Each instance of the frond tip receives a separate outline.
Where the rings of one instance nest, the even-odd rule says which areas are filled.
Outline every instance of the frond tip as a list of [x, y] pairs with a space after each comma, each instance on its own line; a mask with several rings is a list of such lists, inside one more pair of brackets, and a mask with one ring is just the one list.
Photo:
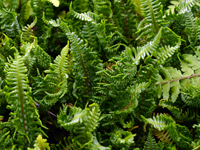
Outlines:
[[38, 149], [43, 150], [50, 150], [49, 143], [47, 143], [47, 140], [42, 138], [41, 134], [40, 136], [39, 134], [35, 141], [34, 148], [28, 148], [28, 150], [40, 150]]

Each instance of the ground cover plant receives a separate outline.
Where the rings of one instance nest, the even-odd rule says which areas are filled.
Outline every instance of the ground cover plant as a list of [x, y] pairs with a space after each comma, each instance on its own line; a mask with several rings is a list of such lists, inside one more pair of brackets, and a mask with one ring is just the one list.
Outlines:
[[200, 51], [200, 0], [194, 0], [81, 0], [0, 0], [0, 150], [16, 150], [73, 149], [94, 150], [171, 150], [195, 150], [200, 149]]

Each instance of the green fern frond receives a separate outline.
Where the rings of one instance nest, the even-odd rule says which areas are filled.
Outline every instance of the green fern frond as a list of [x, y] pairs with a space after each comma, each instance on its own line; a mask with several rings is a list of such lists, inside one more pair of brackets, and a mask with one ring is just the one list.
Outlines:
[[144, 59], [145, 57], [146, 56], [147, 56], [154, 52], [158, 46], [159, 45], [162, 31], [162, 27], [161, 27], [158, 33], [155, 37], [153, 41], [149, 42], [145, 45], [142, 47], [137, 47], [137, 50], [135, 52], [135, 58], [133, 59], [133, 63], [137, 65], [139, 64], [140, 59]]
[[[149, 33], [153, 33], [151, 34], [154, 35], [158, 33], [160, 28], [162, 24], [162, 15], [160, 11], [161, 7], [160, 8], [160, 3], [158, 1], [148, 0], [141, 0], [142, 6], [141, 4], [142, 10], [142, 11], [145, 17], [143, 21], [142, 20], [138, 26], [138, 30], [137, 33], [143, 32], [141, 33], [143, 34], [139, 34], [141, 35], [137, 37], [138, 40], [141, 36], [146, 35]], [[144, 27], [141, 25], [146, 24]]]
[[[160, 106], [164, 108], [166, 108], [172, 113], [174, 117], [180, 120], [190, 120], [194, 119], [195, 115], [195, 113], [191, 110], [187, 109], [187, 111], [183, 112], [183, 110], [178, 108], [175, 106], [174, 105], [171, 101], [167, 100], [163, 100], [165, 99], [161, 100], [160, 99], [159, 106]], [[184, 102], [188, 105], [190, 105], [186, 103], [188, 102]]]
[[134, 136], [136, 136], [136, 134], [132, 134], [131, 132], [121, 130], [117, 130], [113, 132], [110, 138], [112, 143], [113, 148], [120, 149], [120, 148], [124, 148], [129, 149], [131, 144], [135, 143], [134, 142]]
[[89, 148], [89, 149], [96, 150], [111, 150], [111, 148], [103, 146], [99, 143], [95, 135], [93, 138], [93, 140]]
[[132, 1], [136, 7], [136, 11], [139, 15], [143, 16], [143, 12], [142, 11], [143, 9], [141, 0], [132, 0]]
[[92, 12], [88, 12], [80, 13], [75, 12], [72, 7], [72, 3], [71, 1], [70, 7], [70, 11], [73, 16], [83, 21], [86, 21], [90, 22], [95, 23], [95, 24], [99, 22], [100, 17], [96, 14]]
[[23, 59], [17, 52], [15, 55], [15, 59], [13, 59], [11, 64], [6, 68], [6, 81], [8, 85], [8, 86], [5, 87], [5, 91], [8, 104], [9, 104], [9, 108], [12, 112], [10, 113], [10, 117], [11, 116], [9, 120], [12, 121], [14, 126], [15, 130], [12, 136], [16, 138], [17, 138], [18, 143], [20, 140], [22, 145], [25, 144], [29, 144], [33, 142], [34, 138], [36, 138], [37, 134], [41, 133], [45, 135], [43, 131], [37, 126], [41, 126], [45, 128], [42, 124], [36, 107], [35, 106], [31, 96], [31, 89], [28, 84], [28, 78], [26, 74], [27, 70], [24, 63], [23, 64]]
[[172, 102], [175, 102], [177, 98], [180, 93], [180, 90], [186, 90], [182, 87], [188, 87], [187, 91], [188, 90], [190, 89], [190, 83], [192, 86], [199, 87], [200, 85], [199, 79], [200, 73], [200, 67], [199, 69], [200, 63], [199, 58], [198, 58], [195, 56], [189, 54], [185, 54], [183, 55], [183, 59], [181, 62], [181, 66], [183, 73], [179, 70], [175, 69], [177, 68], [167, 67], [168, 68], [161, 67], [161, 72], [163, 75], [163, 77], [159, 76], [159, 78], [156, 84], [158, 89], [158, 94], [159, 98], [161, 96], [161, 92], [163, 93], [163, 97], [164, 99], [168, 99], [170, 95], [169, 94], [170, 88], [172, 88], [172, 92], [171, 96]]
[[86, 110], [82, 110], [81, 108], [73, 107], [70, 108], [70, 113], [71, 113], [67, 118], [67, 113], [68, 107], [64, 106], [63, 110], [59, 112], [61, 113], [58, 116], [58, 123], [60, 123], [62, 127], [66, 129], [68, 131], [72, 130], [76, 125], [80, 123], [81, 124], [83, 123], [83, 119], [84, 121], [87, 116], [88, 111]]
[[180, 37], [178, 43], [174, 46], [172, 47], [168, 45], [164, 47], [162, 47], [158, 50], [160, 51], [156, 51], [152, 54], [157, 58], [157, 60], [161, 62], [162, 65], [166, 60], [166, 59], [171, 57], [175, 52], [176, 50], [180, 48], [181, 42]]
[[17, 37], [15, 36], [20, 35], [20, 27], [19, 22], [17, 18], [17, 13], [7, 9], [3, 9], [1, 13], [0, 14], [0, 22], [1, 30], [6, 33], [7, 36], [12, 37]]
[[67, 77], [68, 79], [67, 70], [67, 66], [68, 62], [67, 61], [67, 57], [69, 49], [69, 41], [68, 44], [61, 50], [61, 54], [57, 56], [55, 60], [54, 59], [54, 64], [50, 64], [50, 69], [44, 72], [48, 74], [45, 76], [43, 84], [41, 84], [40, 89], [36, 90], [33, 94], [37, 96], [37, 93], [42, 92], [42, 91], [45, 92], [46, 96], [42, 99], [46, 104], [51, 106], [57, 102], [59, 98], [63, 97], [64, 95], [67, 91]]
[[141, 115], [142, 118], [146, 125], [147, 123], [148, 125], [148, 123], [152, 125], [152, 126], [160, 131], [165, 129], [168, 125], [175, 122], [172, 118], [171, 116], [167, 116], [166, 114], [162, 114], [158, 115], [152, 117], [154, 118], [149, 118], [147, 119], [143, 116]]
[[179, 6], [179, 14], [180, 14], [190, 11], [193, 6], [197, 4], [198, 0], [183, 0], [181, 4]]
[[29, 25], [28, 25], [23, 28], [22, 27], [21, 40], [22, 43], [26, 41], [27, 42], [32, 42], [33, 38], [32, 35], [33, 37], [33, 32], [32, 28], [34, 27], [37, 22], [37, 17], [35, 17], [34, 21]]
[[25, 7], [25, 8], [24, 12], [25, 10], [24, 15], [24, 19], [27, 20], [28, 20], [31, 15], [32, 15], [33, 11], [31, 5], [31, 1], [27, 1], [24, 7]]
[[38, 136], [35, 141], [34, 148], [29, 148], [26, 150], [50, 150], [49, 143], [47, 143], [47, 139], [43, 139], [41, 135], [38, 135]]
[[54, 150], [68, 149], [69, 150], [76, 150], [80, 148], [77, 143], [78, 142], [74, 141], [71, 137], [68, 137], [67, 140], [65, 136], [63, 140], [59, 142], [59, 144], [54, 145], [56, 144], [51, 144], [51, 149]]
[[[130, 97], [130, 101], [129, 105], [122, 109], [122, 111], [127, 111], [125, 112], [131, 111], [138, 106], [138, 102], [139, 94], [145, 90], [147, 89], [150, 84], [150, 82], [147, 83], [143, 82], [144, 83], [135, 84], [135, 85], [128, 88], [127, 87], [128, 94], [129, 92], [131, 96]], [[120, 105], [123, 106], [125, 105]]]
[[157, 150], [158, 148], [157, 149], [157, 144], [152, 134], [152, 131], [150, 130], [146, 141], [145, 144], [144, 149], [142, 150]]
[[170, 137], [174, 143], [181, 148], [188, 149], [190, 149], [190, 145], [193, 140], [192, 139], [190, 132], [186, 126], [182, 126], [178, 124], [172, 123], [170, 124], [168, 124], [170, 125], [166, 127], [166, 131], [170, 134]]
[[103, 15], [108, 17], [112, 17], [113, 13], [111, 7], [111, 2], [108, 0], [100, 1], [102, 0], [92, 0], [92, 1], [94, 5], [94, 10], [95, 14], [103, 14]]

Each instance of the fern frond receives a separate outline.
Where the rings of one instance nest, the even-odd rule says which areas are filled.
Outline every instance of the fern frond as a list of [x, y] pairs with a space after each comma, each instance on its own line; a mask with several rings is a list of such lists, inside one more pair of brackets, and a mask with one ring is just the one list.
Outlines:
[[42, 92], [42, 91], [45, 92], [46, 96], [44, 96], [43, 100], [46, 104], [51, 106], [57, 102], [59, 98], [63, 97], [64, 95], [67, 91], [67, 77], [68, 79], [67, 70], [67, 66], [68, 62], [67, 61], [67, 57], [69, 49], [69, 41], [68, 43], [62, 50], [60, 55], [56, 57], [55, 61], [54, 59], [54, 64], [50, 64], [50, 69], [44, 72], [48, 74], [45, 76], [43, 84], [40, 85], [40, 89], [36, 90], [33, 94], [37, 96], [37, 93]]
[[[116, 1], [115, 0], [113, 8], [114, 6], [113, 12], [115, 15], [113, 16], [114, 20], [114, 22], [113, 22], [122, 33], [125, 37], [130, 37], [135, 33], [136, 27], [136, 20], [135, 22], [136, 15], [133, 15], [135, 10], [135, 7], [133, 3], [136, 3], [140, 0], [134, 2], [130, 0], [126, 1], [120, 0], [121, 1]], [[136, 7], [136, 12], [138, 8], [140, 8], [141, 7]]]
[[124, 148], [129, 149], [131, 144], [135, 143], [134, 142], [134, 136], [136, 136], [136, 134], [133, 134], [130, 132], [122, 130], [119, 129], [119, 130], [114, 131], [111, 136], [111, 138], [110, 136], [113, 148], [120, 149], [120, 148]]
[[186, 18], [185, 22], [186, 28], [190, 31], [188, 31], [190, 43], [194, 44], [193, 45], [197, 42], [197, 38], [199, 38], [200, 32], [199, 25], [197, 20], [198, 19], [194, 17], [192, 12], [191, 11], [187, 11], [186, 15], [185, 16], [185, 20]]
[[68, 137], [67, 140], [65, 136], [64, 139], [60, 142], [58, 142], [60, 143], [55, 145], [53, 144], [51, 145], [51, 149], [54, 150], [68, 149], [69, 150], [78, 150], [76, 149], [80, 148], [77, 143], [78, 142], [74, 141], [71, 137]]
[[83, 21], [86, 21], [90, 22], [95, 23], [95, 24], [99, 22], [100, 17], [96, 14], [92, 12], [88, 12], [80, 13], [75, 12], [72, 7], [72, 3], [71, 1], [70, 7], [70, 11], [73, 16]]
[[75, 107], [71, 107], [70, 110], [71, 114], [67, 117], [67, 111], [68, 107], [64, 106], [63, 110], [59, 112], [61, 113], [58, 116], [58, 123], [60, 123], [62, 127], [66, 129], [68, 131], [72, 130], [75, 126], [76, 125], [80, 123], [81, 125], [83, 122], [83, 121], [86, 117], [88, 112], [87, 110], [83, 110], [80, 108]]
[[9, 10], [8, 9], [3, 9], [1, 14], [0, 12], [0, 22], [1, 30], [6, 33], [7, 36], [12, 37], [17, 37], [15, 36], [20, 35], [20, 27], [17, 17], [17, 13]]
[[182, 88], [183, 87], [188, 87], [187, 91], [188, 90], [190, 89], [190, 83], [192, 86], [199, 87], [200, 85], [199, 79], [200, 73], [200, 67], [199, 69], [200, 62], [197, 57], [189, 54], [183, 54], [183, 59], [181, 62], [181, 66], [183, 73], [183, 75], [181, 71], [171, 67], [166, 67], [168, 68], [161, 67], [161, 73], [163, 74], [164, 78], [160, 76], [156, 84], [158, 89], [158, 94], [159, 98], [161, 96], [161, 92], [163, 93], [163, 97], [164, 99], [168, 99], [169, 97], [169, 93], [171, 87], [172, 89], [172, 95], [171, 93], [172, 102], [175, 102], [179, 94], [181, 89], [184, 90], [186, 89]]
[[109, 0], [100, 1], [102, 0], [92, 0], [92, 1], [94, 5], [94, 10], [95, 14], [103, 14], [103, 15], [108, 17], [112, 17], [113, 13], [112, 14], [111, 3]]
[[[5, 87], [7, 101], [9, 105], [9, 109], [11, 109], [10, 118], [9, 120], [13, 122], [15, 130], [12, 136], [15, 137], [18, 142], [21, 141], [22, 146], [24, 144], [30, 144], [36, 137], [38, 133], [43, 134], [45, 135], [43, 131], [37, 126], [41, 126], [44, 127], [41, 122], [37, 109], [35, 106], [31, 96], [31, 89], [28, 84], [28, 79], [26, 74], [27, 70], [24, 63], [23, 62], [23, 58], [17, 53], [16, 53], [12, 63], [6, 69], [7, 73], [6, 74], [6, 81], [8, 85], [8, 86]], [[26, 139], [25, 141], [23, 140]]]
[[[154, 33], [151, 35], [154, 35], [158, 33], [160, 28], [162, 24], [162, 15], [160, 11], [161, 7], [160, 9], [160, 3], [158, 1], [148, 0], [141, 0], [142, 5], [141, 5], [143, 13], [145, 16], [144, 20], [140, 22], [140, 24], [138, 26], [138, 33], [140, 32], [144, 32], [137, 38], [138, 40], [141, 36], [146, 35], [151, 32], [152, 33]], [[145, 23], [147, 23], [147, 25], [143, 27], [141, 26]]]
[[182, 126], [178, 124], [172, 123], [170, 124], [168, 124], [170, 125], [166, 127], [166, 131], [170, 134], [170, 137], [174, 143], [181, 148], [188, 149], [190, 149], [190, 145], [193, 140], [192, 139], [190, 132], [186, 126]]
[[162, 65], [166, 60], [166, 59], [171, 57], [180, 46], [181, 45], [181, 41], [179, 37], [179, 40], [177, 44], [173, 47], [172, 47], [168, 45], [164, 47], [162, 47], [158, 50], [160, 51], [156, 51], [152, 54], [157, 58], [157, 60], [161, 62]]
[[179, 6], [179, 14], [180, 14], [190, 11], [193, 6], [197, 4], [198, 0], [183, 0], [181, 4]]
[[29, 146], [27, 150], [40, 150], [38, 149], [46, 150], [50, 150], [49, 143], [47, 143], [47, 139], [43, 139], [41, 135], [38, 135], [38, 136], [35, 141], [34, 148], [29, 148]]
[[[187, 109], [187, 111], [183, 112], [183, 110], [178, 108], [175, 106], [174, 105], [171, 101], [167, 100], [162, 100], [159, 102], [159, 106], [163, 106], [161, 107], [166, 108], [173, 114], [174, 117], [180, 120], [190, 120], [194, 119], [195, 115], [195, 113], [191, 110]], [[184, 102], [188, 105], [190, 105], [186, 103], [188, 102]]]
[[130, 97], [130, 101], [129, 105], [122, 109], [122, 111], [126, 111], [124, 110], [128, 111], [126, 110], [130, 107], [132, 107], [132, 109], [137, 107], [138, 106], [138, 102], [139, 94], [143, 91], [147, 89], [147, 88], [150, 84], [150, 82], [148, 83], [142, 82], [144, 83], [135, 84], [135, 85], [130, 87], [127, 89], [129, 92], [131, 96]]
[[93, 138], [93, 140], [89, 148], [89, 149], [98, 150], [112, 150], [108, 147], [102, 146], [98, 141], [95, 135]]
[[143, 16], [143, 12], [142, 11], [143, 9], [141, 0], [134, 0], [133, 2], [136, 7], [137, 8], [135, 8], [137, 13], [142, 16]]
[[154, 118], [149, 118], [147, 119], [143, 116], [141, 116], [143, 120], [147, 125], [148, 123], [152, 125], [152, 126], [160, 131], [165, 129], [168, 125], [175, 122], [172, 118], [171, 116], [167, 116], [166, 114], [162, 114], [158, 115], [152, 117]]
[[22, 27], [21, 40], [22, 43], [26, 41], [27, 42], [32, 42], [32, 38], [34, 38], [30, 36], [33, 36], [33, 32], [32, 28], [34, 27], [37, 22], [37, 17], [35, 17], [34, 21], [29, 25], [28, 25], [23, 28]]
[[165, 130], [160, 131], [156, 129], [153, 130], [153, 135], [154, 135], [162, 141], [166, 143], [171, 143], [172, 145], [172, 139], [170, 138], [170, 134]]
[[81, 94], [84, 95], [87, 93], [88, 97], [89, 95], [93, 95], [94, 90], [95, 92], [94, 85], [98, 84], [95, 82], [97, 81], [92, 79], [98, 78], [96, 74], [96, 72], [100, 69], [98, 68], [102, 68], [101, 61], [100, 59], [97, 59], [97, 53], [92, 50], [92, 49], [87, 47], [87, 46], [81, 38], [75, 33], [70, 31], [68, 26], [63, 22], [60, 25], [60, 27], [65, 33], [71, 42], [72, 42], [71, 47], [71, 53], [73, 58], [72, 63], [74, 63], [73, 68], [78, 72], [80, 72], [76, 74], [74, 85], [74, 93], [76, 96], [77, 98], [77, 95], [75, 94], [78, 88], [81, 88], [83, 93]]
[[133, 63], [137, 65], [139, 64], [140, 59], [144, 59], [145, 57], [146, 56], [147, 56], [154, 52], [158, 46], [158, 45], [160, 42], [161, 35], [162, 29], [162, 27], [161, 27], [158, 33], [155, 37], [153, 41], [152, 42], [148, 42], [147, 44], [142, 47], [137, 47], [137, 50], [135, 52], [135, 58], [133, 59]]
[[152, 131], [150, 130], [146, 141], [145, 144], [144, 149], [142, 150], [157, 150], [158, 148], [157, 149], [157, 144], [152, 134]]
[[28, 20], [29, 18], [33, 13], [33, 11], [31, 5], [31, 1], [27, 1], [25, 5], [22, 7], [25, 7], [24, 10], [23, 16], [25, 20]]

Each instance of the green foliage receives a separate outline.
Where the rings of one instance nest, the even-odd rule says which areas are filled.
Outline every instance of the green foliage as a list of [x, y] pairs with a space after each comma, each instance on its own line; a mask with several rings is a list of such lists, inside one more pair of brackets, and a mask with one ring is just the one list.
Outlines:
[[42, 139], [42, 136], [40, 135], [39, 134], [35, 141], [34, 148], [28, 148], [28, 150], [36, 150], [40, 149], [45, 150], [50, 150], [49, 143], [45, 142], [48, 141], [46, 139]]
[[0, 149], [17, 149], [21, 150], [28, 149], [71, 149], [98, 150], [119, 149], [123, 150], [134, 149], [172, 150], [181, 149], [200, 149], [200, 123], [199, 115], [200, 99], [200, 39], [199, 21], [200, 11], [199, 0], [103, 0], [22, 0], [0, 0]]
[[150, 129], [147, 139], [147, 141], [145, 143], [144, 150], [157, 150], [157, 145], [155, 140], [153, 136], [152, 137], [152, 133]]

